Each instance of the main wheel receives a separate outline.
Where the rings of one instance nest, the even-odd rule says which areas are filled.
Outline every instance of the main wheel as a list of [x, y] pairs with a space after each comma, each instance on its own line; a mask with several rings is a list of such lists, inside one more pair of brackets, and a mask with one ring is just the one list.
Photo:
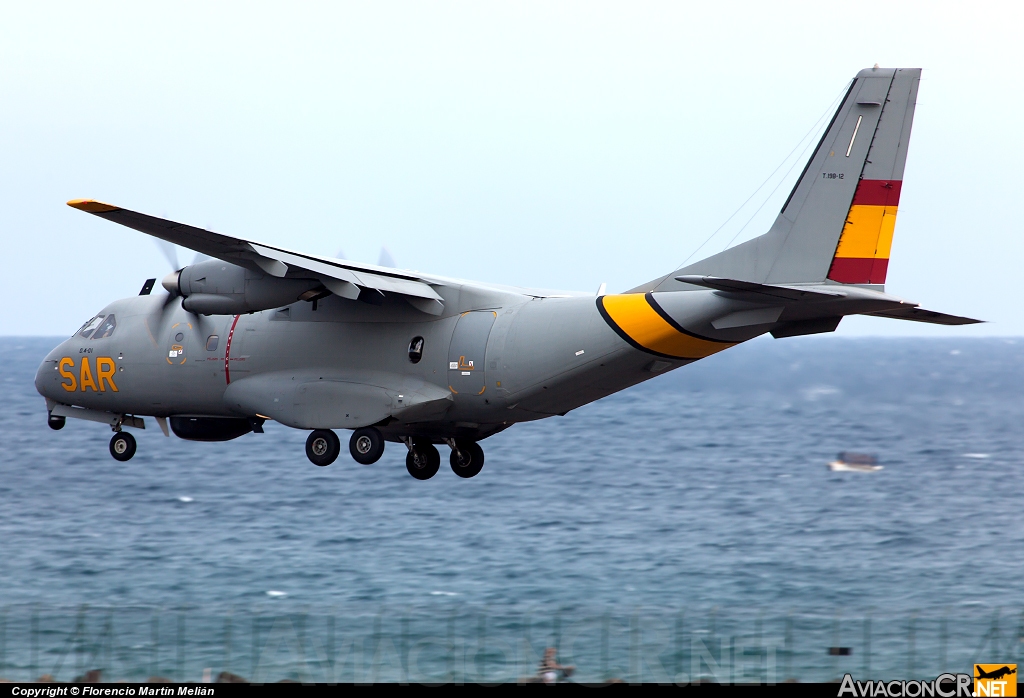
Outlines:
[[311, 432], [307, 439], [305, 447], [306, 454], [309, 460], [316, 465], [322, 467], [329, 465], [335, 461], [340, 452], [340, 441], [337, 435], [331, 430], [318, 429]]
[[350, 440], [350, 452], [354, 460], [361, 464], [368, 465], [376, 462], [382, 456], [385, 445], [384, 439], [380, 431], [373, 427], [355, 429]]
[[408, 452], [406, 459], [407, 469], [410, 475], [418, 480], [428, 480], [438, 472], [440, 465], [440, 455], [434, 445], [428, 442], [415, 442], [412, 450]]
[[472, 478], [480, 472], [484, 463], [484, 454], [482, 449], [475, 441], [456, 440], [450, 458], [451, 469], [461, 478]]
[[123, 462], [130, 460], [135, 455], [137, 447], [135, 438], [130, 434], [126, 432], [116, 432], [111, 439], [109, 446], [110, 453], [114, 459]]

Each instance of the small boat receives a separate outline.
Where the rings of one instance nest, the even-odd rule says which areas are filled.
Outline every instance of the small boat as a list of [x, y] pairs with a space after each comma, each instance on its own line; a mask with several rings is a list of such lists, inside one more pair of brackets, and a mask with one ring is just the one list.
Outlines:
[[836, 472], [872, 472], [882, 470], [884, 466], [878, 465], [878, 459], [876, 455], [851, 452], [840, 452], [837, 456], [836, 460], [828, 464], [829, 470]]

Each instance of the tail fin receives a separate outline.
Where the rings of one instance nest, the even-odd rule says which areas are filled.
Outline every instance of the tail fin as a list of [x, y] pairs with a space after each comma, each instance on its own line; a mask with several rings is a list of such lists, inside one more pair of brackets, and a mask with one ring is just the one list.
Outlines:
[[707, 275], [760, 283], [820, 283], [826, 280], [849, 284], [884, 284], [921, 70], [917, 69], [872, 69], [859, 71], [770, 230], [763, 235], [695, 263], [636, 290], [672, 290], [680, 285], [673, 277], [681, 275]]

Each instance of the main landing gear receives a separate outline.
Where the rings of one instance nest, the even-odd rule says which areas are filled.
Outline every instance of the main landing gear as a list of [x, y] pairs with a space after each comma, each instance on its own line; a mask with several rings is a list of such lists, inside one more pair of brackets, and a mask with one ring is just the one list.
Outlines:
[[[368, 465], [376, 462], [382, 456], [384, 449], [384, 439], [379, 430], [373, 427], [364, 427], [354, 431], [350, 440], [349, 449], [352, 456], [359, 463]], [[328, 429], [318, 429], [311, 432], [307, 439], [305, 448], [307, 457], [316, 465], [323, 467], [329, 465], [335, 461], [340, 453], [341, 445], [338, 436], [332, 431]]]
[[379, 460], [384, 451], [385, 444], [384, 439], [379, 430], [373, 427], [363, 427], [355, 430], [351, 436], [349, 446], [352, 457], [360, 464], [369, 465]]
[[[406, 437], [404, 440], [409, 450], [406, 459], [407, 471], [417, 480], [428, 480], [439, 471], [440, 457], [437, 450], [431, 442], [423, 440], [416, 440]], [[471, 478], [478, 474], [483, 467], [484, 457], [482, 448], [474, 441], [450, 439], [445, 440], [452, 449], [450, 460], [452, 471], [462, 478]]]
[[[440, 468], [441, 457], [435, 445], [428, 440], [403, 437], [402, 441], [407, 445], [406, 467], [410, 475], [418, 480], [427, 480], [436, 475]], [[453, 472], [461, 478], [471, 478], [480, 473], [484, 464], [484, 452], [477, 442], [463, 439], [444, 439], [451, 449], [450, 464]], [[362, 464], [372, 464], [379, 460], [384, 451], [385, 441], [380, 431], [372, 426], [354, 430], [350, 439], [349, 449], [353, 459]], [[340, 451], [340, 441], [333, 431], [326, 429], [317, 429], [310, 433], [306, 442], [306, 456], [317, 466], [327, 466], [335, 461]], [[132, 440], [132, 453], [134, 453], [134, 440]], [[110, 451], [114, 454], [113, 441]]]
[[475, 441], [449, 439], [448, 442], [452, 449], [450, 460], [450, 465], [454, 473], [463, 478], [471, 478], [480, 473], [484, 463], [484, 454], [482, 449]]
[[416, 480], [428, 480], [438, 472], [440, 465], [440, 454], [432, 443], [425, 441], [412, 441], [406, 459], [407, 470]]
[[319, 429], [311, 432], [306, 441], [305, 449], [308, 459], [317, 466], [324, 467], [335, 461], [340, 452], [340, 441], [337, 435], [331, 430]]

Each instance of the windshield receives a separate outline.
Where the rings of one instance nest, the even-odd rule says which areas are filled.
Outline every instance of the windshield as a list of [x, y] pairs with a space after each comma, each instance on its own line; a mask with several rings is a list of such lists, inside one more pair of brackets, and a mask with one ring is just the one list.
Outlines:
[[94, 332], [92, 338], [94, 340], [109, 337], [112, 335], [116, 327], [116, 322], [114, 313], [105, 317], [99, 327]]
[[103, 315], [97, 315], [86, 322], [76, 334], [84, 338], [89, 338], [102, 321], [104, 317]]

